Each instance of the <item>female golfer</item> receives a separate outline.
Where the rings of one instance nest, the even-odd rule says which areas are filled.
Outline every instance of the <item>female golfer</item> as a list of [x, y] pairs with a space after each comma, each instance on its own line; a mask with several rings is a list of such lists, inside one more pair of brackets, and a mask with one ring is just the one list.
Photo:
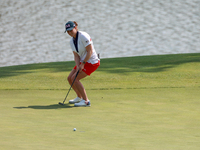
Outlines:
[[[100, 65], [100, 61], [98, 57], [94, 48], [93, 43], [90, 37], [87, 33], [82, 31], [78, 31], [78, 27], [77, 29], [78, 24], [76, 22], [68, 21], [65, 25], [66, 30], [64, 31], [66, 32], [72, 37], [70, 41], [70, 45], [74, 54], [75, 66], [70, 73], [68, 77], [68, 81], [70, 85], [71, 85], [74, 80], [74, 83], [72, 87], [78, 96], [74, 99], [69, 101], [69, 103], [74, 104], [74, 106], [91, 106], [91, 104], [88, 98], [84, 87], [80, 81], [82, 79], [88, 76], [97, 69]], [[80, 70], [78, 75], [75, 80], [76, 73]]]

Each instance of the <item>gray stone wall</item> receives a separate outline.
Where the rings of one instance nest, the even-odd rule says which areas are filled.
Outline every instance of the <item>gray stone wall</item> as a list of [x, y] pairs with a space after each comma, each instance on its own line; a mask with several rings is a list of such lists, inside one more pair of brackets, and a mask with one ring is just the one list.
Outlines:
[[79, 26], [79, 30], [88, 32], [93, 40], [96, 51], [101, 54], [101, 58], [121, 57], [145, 55], [167, 54], [186, 53], [200, 53], [200, 0], [67, 0], [6, 0], [0, 0], [0, 66], [7, 66], [25, 64], [46, 62], [67, 61], [73, 60], [72, 52], [69, 43], [70, 37], [64, 33], [64, 25], [69, 20], [74, 20], [78, 22]]

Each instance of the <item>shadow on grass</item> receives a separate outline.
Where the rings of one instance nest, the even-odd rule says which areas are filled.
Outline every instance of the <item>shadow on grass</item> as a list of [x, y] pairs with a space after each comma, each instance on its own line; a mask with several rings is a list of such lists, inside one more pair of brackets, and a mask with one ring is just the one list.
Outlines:
[[97, 70], [111, 73], [115, 73], [119, 74], [122, 73], [137, 72], [141, 72], [152, 73], [161, 72], [171, 68], [173, 68], [177, 66], [182, 64], [189, 63], [200, 62], [200, 53], [195, 53], [191, 54], [178, 54], [162, 55], [146, 56], [130, 57], [122, 58], [104, 59], [101, 63], [101, 67]]
[[75, 66], [75, 62], [71, 61], [67, 62], [58, 62], [46, 63], [34, 64], [20, 65], [16, 66], [0, 67], [0, 78], [15, 76], [22, 75], [20, 74], [25, 74], [37, 72], [48, 72], [52, 73], [57, 72], [62, 72], [71, 71], [73, 66]]
[[[96, 70], [99, 71], [111, 73], [115, 73], [120, 74], [118, 73], [139, 72], [161, 72], [185, 63], [200, 62], [200, 53], [194, 53], [192, 54], [179, 54], [163, 55], [145, 56], [131, 57], [115, 58], [103, 59], [102, 58], [100, 67]], [[0, 78], [10, 77], [11, 76], [17, 76], [23, 74], [31, 73], [36, 72], [48, 72], [46, 73], [62, 72], [71, 71], [75, 64], [73, 60], [69, 62], [60, 62], [48, 63], [34, 64], [24, 65], [5, 67], [0, 67]]]
[[68, 108], [72, 108], [75, 106], [71, 106], [68, 104], [62, 105], [56, 104], [52, 104], [54, 105], [46, 105], [44, 106], [36, 105], [24, 107], [24, 106], [18, 107], [14, 107], [12, 108], [19, 109], [59, 109]]

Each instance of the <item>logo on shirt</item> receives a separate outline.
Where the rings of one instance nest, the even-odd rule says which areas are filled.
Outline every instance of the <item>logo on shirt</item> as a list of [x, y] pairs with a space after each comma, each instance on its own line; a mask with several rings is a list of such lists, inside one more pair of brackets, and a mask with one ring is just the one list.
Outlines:
[[[86, 43], [89, 43], [89, 40], [87, 40]], [[93, 41], [91, 39], [90, 37], [90, 41]]]

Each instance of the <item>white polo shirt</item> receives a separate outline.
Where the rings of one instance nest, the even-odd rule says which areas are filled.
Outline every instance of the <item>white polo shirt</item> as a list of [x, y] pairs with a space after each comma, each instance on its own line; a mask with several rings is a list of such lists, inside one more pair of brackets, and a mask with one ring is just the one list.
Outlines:
[[72, 51], [76, 52], [80, 57], [80, 61], [83, 62], [87, 54], [86, 48], [84, 48], [91, 44], [92, 48], [92, 52], [93, 52], [90, 58], [87, 62], [93, 64], [94, 64], [98, 63], [99, 59], [94, 48], [94, 46], [90, 36], [86, 32], [80, 31], [78, 31], [78, 37], [77, 46], [77, 50], [74, 44], [73, 37], [72, 37], [70, 41], [70, 45], [72, 49]]

